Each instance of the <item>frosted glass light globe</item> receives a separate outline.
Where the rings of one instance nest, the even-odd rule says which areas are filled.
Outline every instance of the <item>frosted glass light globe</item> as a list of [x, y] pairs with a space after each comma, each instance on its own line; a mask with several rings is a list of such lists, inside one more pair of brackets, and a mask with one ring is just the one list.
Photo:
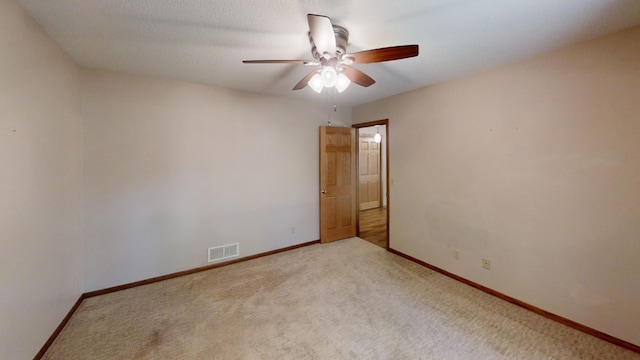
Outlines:
[[325, 66], [322, 70], [320, 74], [323, 86], [329, 88], [335, 86], [337, 82], [337, 74], [334, 68], [330, 66]]
[[343, 73], [339, 73], [337, 79], [336, 86], [337, 92], [341, 93], [348, 87], [351, 82], [349, 78], [345, 75]]
[[320, 93], [322, 92], [323, 86], [320, 74], [316, 74], [309, 80], [308, 84], [315, 92]]

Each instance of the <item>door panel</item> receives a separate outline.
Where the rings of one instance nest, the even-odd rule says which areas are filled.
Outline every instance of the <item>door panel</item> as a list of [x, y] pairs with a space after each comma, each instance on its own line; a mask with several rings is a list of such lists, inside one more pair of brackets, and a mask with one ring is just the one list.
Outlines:
[[380, 150], [380, 144], [375, 142], [373, 135], [362, 134], [359, 139], [359, 165], [360, 183], [359, 181], [360, 210], [364, 210], [381, 207], [381, 195]]
[[320, 201], [320, 234], [321, 242], [328, 242], [356, 236], [356, 185], [355, 166], [355, 129], [335, 127], [320, 127], [320, 184], [321, 188]]

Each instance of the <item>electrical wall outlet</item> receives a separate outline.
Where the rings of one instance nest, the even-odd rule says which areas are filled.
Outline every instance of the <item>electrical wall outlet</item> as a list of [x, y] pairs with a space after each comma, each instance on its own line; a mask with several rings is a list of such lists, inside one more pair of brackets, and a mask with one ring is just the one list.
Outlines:
[[453, 258], [457, 260], [461, 259], [460, 258], [460, 250], [456, 248], [454, 248], [453, 251]]
[[490, 270], [491, 266], [491, 263], [489, 259], [482, 258], [482, 267], [487, 270]]

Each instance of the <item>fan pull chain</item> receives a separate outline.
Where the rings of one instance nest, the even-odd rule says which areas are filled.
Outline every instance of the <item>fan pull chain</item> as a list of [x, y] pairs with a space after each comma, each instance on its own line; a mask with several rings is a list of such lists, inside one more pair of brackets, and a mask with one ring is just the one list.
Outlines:
[[327, 108], [329, 109], [328, 112], [328, 126], [331, 126], [331, 119], [330, 102], [330, 93], [328, 90], [327, 95]]
[[333, 112], [337, 114], [337, 96], [335, 88], [329, 88], [327, 91], [327, 99], [328, 117], [328, 126], [331, 126], [331, 103], [332, 101], [331, 96], [333, 93]]

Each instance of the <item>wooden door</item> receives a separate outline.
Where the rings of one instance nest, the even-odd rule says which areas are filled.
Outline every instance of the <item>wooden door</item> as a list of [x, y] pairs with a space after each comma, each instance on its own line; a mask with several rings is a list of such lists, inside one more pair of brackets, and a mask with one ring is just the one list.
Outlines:
[[364, 210], [381, 207], [381, 160], [380, 143], [374, 142], [374, 135], [362, 134], [359, 138], [359, 192], [360, 210]]
[[355, 161], [355, 129], [351, 128], [331, 127], [322, 126], [320, 130], [320, 238], [323, 243], [352, 237], [356, 236], [356, 184]]

